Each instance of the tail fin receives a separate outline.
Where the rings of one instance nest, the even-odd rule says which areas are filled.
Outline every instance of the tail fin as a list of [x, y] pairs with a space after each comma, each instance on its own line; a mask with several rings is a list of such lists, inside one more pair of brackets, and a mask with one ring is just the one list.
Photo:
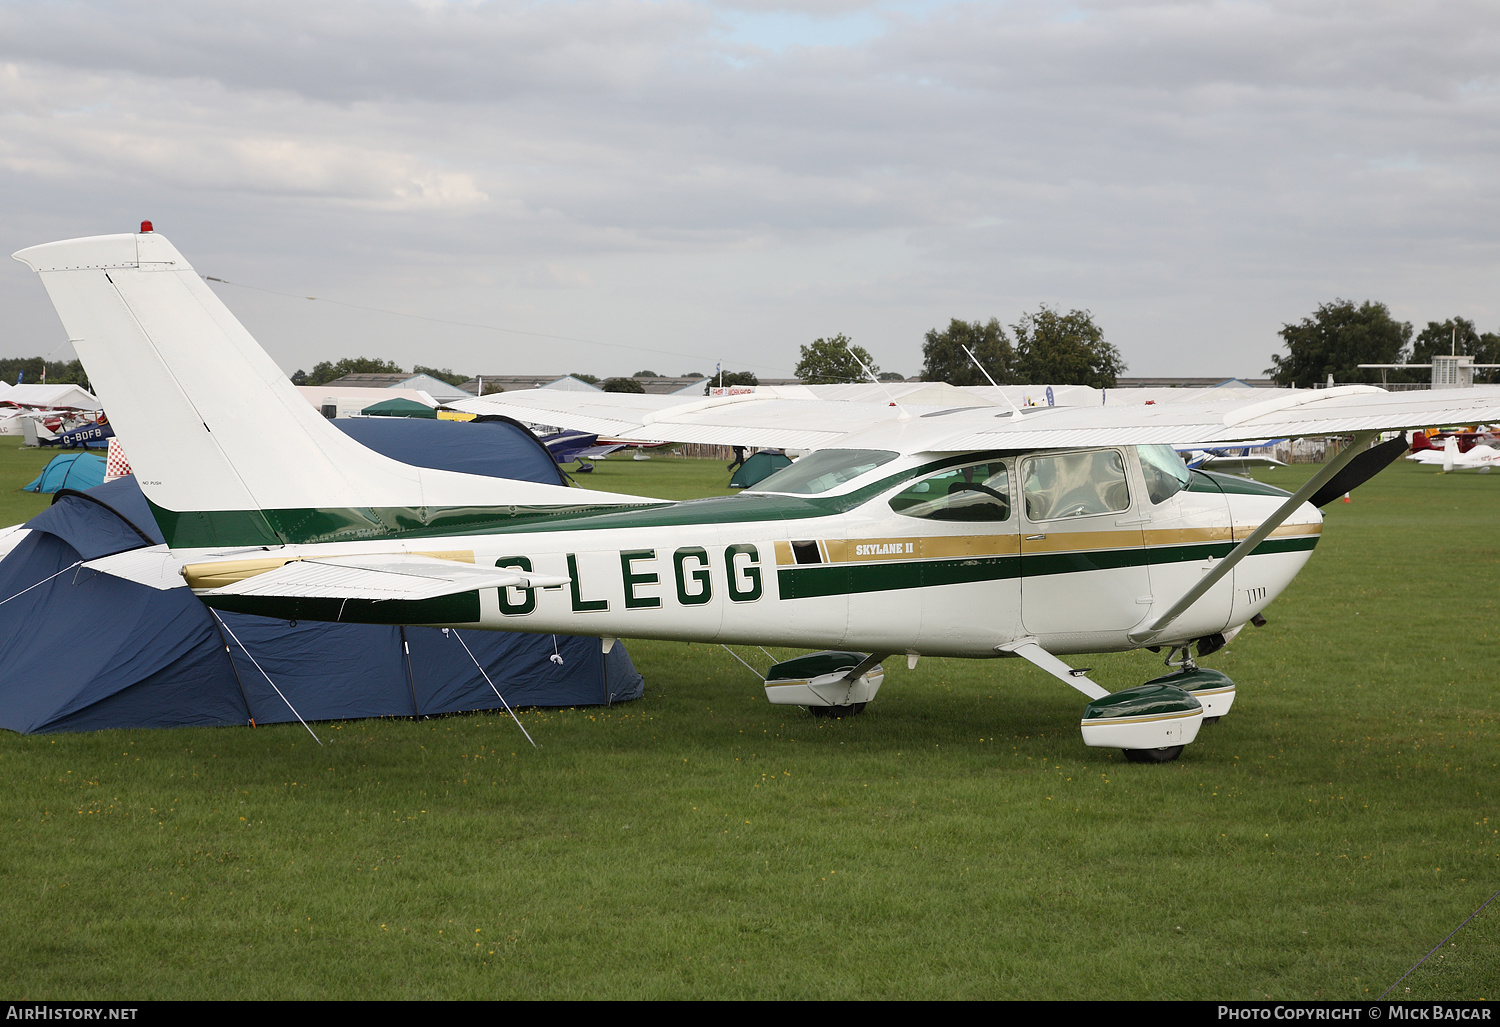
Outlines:
[[[131, 458], [135, 473], [172, 548], [214, 548], [452, 533], [503, 507], [510, 513], [582, 506], [579, 490], [412, 467], [369, 451], [327, 423], [164, 237], [144, 232], [61, 241], [28, 248], [13, 255], [38, 273]], [[592, 505], [646, 500], [587, 492]]]

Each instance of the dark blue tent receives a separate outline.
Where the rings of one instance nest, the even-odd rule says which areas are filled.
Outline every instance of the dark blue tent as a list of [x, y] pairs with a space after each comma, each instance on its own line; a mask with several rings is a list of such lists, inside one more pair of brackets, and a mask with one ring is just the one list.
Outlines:
[[[81, 492], [64, 490], [51, 507], [25, 525], [32, 531], [0, 564], [0, 623], [0, 727], [27, 733], [107, 728], [262, 723], [296, 720], [292, 707], [306, 720], [395, 715], [423, 715], [500, 707], [477, 662], [512, 706], [598, 704], [639, 698], [643, 683], [621, 644], [604, 656], [597, 638], [305, 622], [296, 623], [225, 612], [219, 620], [185, 588], [161, 591], [75, 566], [78, 562], [162, 541], [133, 477]], [[541, 454], [529, 480], [543, 467], [553, 481], [559, 473], [544, 449], [516, 426], [493, 424], [446, 437], [466, 451], [476, 438]], [[384, 423], [400, 429], [431, 429], [435, 422], [395, 419]], [[441, 448], [428, 445], [422, 461], [436, 467]]]
[[486, 415], [467, 422], [396, 417], [338, 418], [331, 422], [356, 441], [387, 456], [411, 465], [554, 484], [567, 484], [546, 446], [522, 425], [506, 416]]

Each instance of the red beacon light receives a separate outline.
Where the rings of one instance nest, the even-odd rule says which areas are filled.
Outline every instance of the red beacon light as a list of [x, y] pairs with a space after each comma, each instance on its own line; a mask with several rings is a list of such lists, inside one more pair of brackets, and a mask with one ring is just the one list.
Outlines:
[[140, 233], [154, 233], [152, 222], [148, 220], [143, 220], [140, 225]]

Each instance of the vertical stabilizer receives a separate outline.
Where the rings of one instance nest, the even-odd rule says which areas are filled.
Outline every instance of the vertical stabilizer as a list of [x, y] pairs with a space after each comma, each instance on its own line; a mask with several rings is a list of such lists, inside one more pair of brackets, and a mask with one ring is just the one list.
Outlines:
[[[419, 528], [432, 508], [579, 505], [579, 492], [561, 487], [416, 468], [373, 453], [325, 422], [165, 237], [145, 232], [67, 240], [24, 249], [14, 256], [38, 272], [73, 344], [129, 455], [138, 480], [173, 545], [248, 545], [317, 540], [317, 531], [289, 538], [285, 525], [343, 523], [337, 537], [376, 537], [394, 521]], [[593, 501], [641, 502], [593, 493]], [[183, 533], [184, 517], [199, 527]], [[283, 516], [267, 518], [261, 511], [283, 511]]]

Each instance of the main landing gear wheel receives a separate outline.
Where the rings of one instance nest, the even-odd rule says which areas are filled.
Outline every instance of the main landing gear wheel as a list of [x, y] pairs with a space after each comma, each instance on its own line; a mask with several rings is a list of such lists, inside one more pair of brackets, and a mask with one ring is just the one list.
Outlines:
[[866, 703], [860, 702], [842, 706], [824, 706], [812, 705], [807, 708], [814, 717], [835, 718], [858, 715], [864, 711]]
[[1148, 749], [1123, 749], [1122, 751], [1127, 761], [1134, 763], [1164, 763], [1177, 759], [1185, 748], [1181, 745]]

